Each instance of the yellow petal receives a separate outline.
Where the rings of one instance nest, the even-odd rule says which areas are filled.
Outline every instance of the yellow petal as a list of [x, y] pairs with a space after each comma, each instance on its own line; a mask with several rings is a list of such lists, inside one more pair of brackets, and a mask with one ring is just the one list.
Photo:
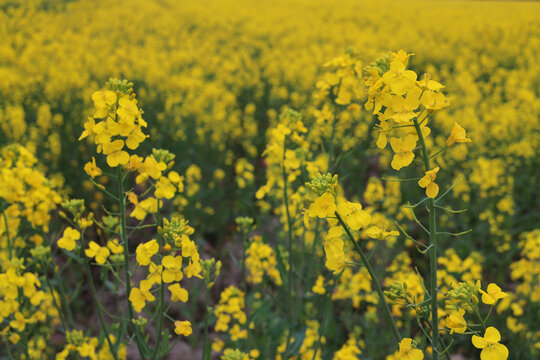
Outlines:
[[471, 341], [472, 339], [472, 344], [477, 348], [482, 349], [486, 347], [488, 345], [485, 339], [476, 335], [473, 335]]
[[492, 344], [494, 344], [500, 341], [501, 339], [501, 337], [499, 331], [494, 327], [488, 327], [486, 330], [484, 337], [487, 343]]

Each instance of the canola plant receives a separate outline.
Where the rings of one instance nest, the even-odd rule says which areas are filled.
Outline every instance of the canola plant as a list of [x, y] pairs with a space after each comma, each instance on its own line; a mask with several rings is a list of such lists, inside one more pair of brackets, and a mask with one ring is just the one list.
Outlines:
[[534, 2], [418, 1], [257, 1], [249, 0], [178, 2], [169, 0], [100, 2], [77, 0], [0, 0], [0, 337], [0, 357], [16, 359], [163, 359], [167, 358], [274, 359], [449, 359], [453, 354], [485, 360], [536, 359], [540, 353], [540, 240], [538, 194], [540, 131], [540, 4]]

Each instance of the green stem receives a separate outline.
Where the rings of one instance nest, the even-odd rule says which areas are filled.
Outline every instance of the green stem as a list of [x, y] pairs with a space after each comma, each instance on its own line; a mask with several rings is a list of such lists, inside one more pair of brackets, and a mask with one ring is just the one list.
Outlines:
[[353, 245], [355, 249], [359, 254], [361, 258], [363, 263], [367, 270], [372, 280], [381, 302], [383, 306], [384, 313], [387, 321], [391, 327], [395, 338], [397, 342], [401, 342], [401, 337], [398, 329], [391, 314], [390, 309], [383, 292], [382, 288], [378, 279], [377, 278], [373, 269], [360, 246], [351, 233], [350, 230], [343, 220], [339, 213], [336, 210], [335, 214], [340, 224], [344, 229], [350, 241]]
[[337, 275], [333, 280], [330, 290], [325, 293], [323, 316], [322, 316], [320, 325], [319, 330], [318, 339], [314, 349], [312, 360], [315, 360], [319, 349], [321, 347], [321, 343], [323, 335], [326, 330], [324, 325], [325, 325], [328, 314], [328, 311], [330, 307], [329, 304], [337, 282]]
[[75, 328], [75, 324], [73, 318], [73, 317], [67, 298], [63, 284], [57, 272], [56, 272], [53, 267], [53, 272], [55, 280], [58, 286], [59, 293], [61, 302], [63, 307], [64, 308], [67, 315], [67, 319], [72, 328]]
[[[131, 291], [131, 278], [129, 262], [129, 250], [127, 232], [127, 225], [125, 207], [125, 198], [123, 186], [123, 177], [121, 167], [117, 167], [118, 192], [118, 196], [120, 209], [121, 225], [121, 232], [120, 234], [124, 249], [124, 267], [126, 287], [126, 296], [128, 307], [128, 321], [131, 327], [134, 329], [136, 342], [141, 358], [145, 358], [146, 353], [142, 338], [138, 327], [133, 324], [133, 307], [129, 298]], [[120, 339], [116, 340], [120, 342]]]
[[293, 241], [292, 226], [292, 222], [290, 214], [288, 198], [288, 183], [285, 165], [286, 139], [285, 137], [283, 147], [282, 171], [283, 183], [283, 194], [287, 220], [288, 240], [289, 263], [288, 274], [288, 286], [287, 299], [289, 311], [288, 312], [288, 324], [289, 330], [288, 332], [285, 353], [286, 358], [289, 358], [288, 352], [290, 343], [292, 336], [293, 308], [293, 286], [292, 282], [293, 274], [293, 252], [292, 245]]
[[[64, 312], [61, 308], [54, 293], [53, 288], [47, 275], [46, 273], [44, 277], [45, 278], [45, 282], [49, 290], [49, 292], [52, 298], [54, 307], [57, 309], [64, 331], [68, 331], [67, 321], [66, 321]], [[43, 260], [41, 263], [44, 269], [46, 269], [46, 265]], [[54, 268], [53, 266], [53, 270], [54, 272]]]
[[208, 345], [208, 320], [209, 314], [208, 310], [209, 298], [209, 290], [207, 286], [204, 287], [206, 287], [205, 292], [205, 303], [204, 324], [203, 346], [203, 351], [202, 360], [209, 360], [210, 358], [210, 353], [209, 351], [210, 349]]
[[[118, 360], [118, 355], [112, 342], [109, 334], [108, 329], [105, 323], [103, 314], [102, 310], [102, 306], [98, 299], [96, 290], [88, 259], [85, 259], [85, 265], [88, 279], [93, 300], [95, 304], [97, 311], [100, 325], [109, 346], [110, 351], [115, 360]], [[82, 252], [82, 246], [81, 248], [81, 254]], [[83, 254], [80, 255], [83, 257]]]
[[[244, 296], [244, 310], [247, 320], [244, 325], [244, 330], [245, 328], [246, 333], [249, 332], [249, 322], [250, 324], [249, 317], [250, 317], [248, 303], [247, 289], [246, 266], [246, 258], [247, 244], [248, 246], [247, 239], [247, 233], [242, 232], [242, 241], [243, 245], [242, 260], [242, 289]], [[249, 349], [249, 336], [246, 340], [245, 349]]]
[[26, 359], [30, 359], [29, 353], [28, 342], [28, 331], [26, 328], [24, 332], [23, 330], [23, 341], [25, 356]]
[[[429, 230], [430, 246], [431, 248], [429, 252], [430, 268], [430, 279], [429, 290], [431, 294], [431, 328], [432, 334], [433, 360], [438, 360], [438, 355], [437, 350], [439, 341], [438, 340], [438, 304], [436, 287], [437, 289], [437, 239], [436, 216], [436, 212], [434, 200], [430, 198], [428, 201], [429, 221]], [[415, 128], [420, 141], [421, 148], [424, 162], [425, 171], [431, 171], [430, 158], [420, 126], [417, 119], [413, 119]]]
[[7, 217], [5, 213], [5, 210], [2, 210], [2, 214], [4, 219], [5, 226], [5, 230], [8, 246], [8, 252], [9, 260], [13, 259], [12, 258], [12, 245], [9, 232], [8, 222]]
[[[156, 342], [154, 350], [152, 355], [152, 359], [156, 359], [160, 346], [162, 334], [162, 330], [164, 318], [164, 286], [163, 275], [161, 275], [160, 291], [158, 317], [158, 325], [156, 335]], [[158, 227], [161, 226], [160, 205], [160, 201], [158, 198], [157, 215], [157, 221]], [[161, 236], [158, 230], [158, 239], [161, 250], [164, 246], [164, 240], [163, 236]]]

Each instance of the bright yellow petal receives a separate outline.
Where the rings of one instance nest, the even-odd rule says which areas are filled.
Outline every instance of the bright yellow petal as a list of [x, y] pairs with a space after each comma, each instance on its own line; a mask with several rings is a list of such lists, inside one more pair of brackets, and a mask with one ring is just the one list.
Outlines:
[[471, 341], [472, 339], [472, 344], [477, 348], [481, 349], [485, 348], [488, 344], [484, 338], [476, 335], [473, 335]]
[[488, 327], [486, 330], [484, 337], [487, 343], [492, 344], [494, 344], [500, 341], [501, 339], [501, 337], [499, 331], [494, 327]]
[[436, 183], [432, 182], [427, 186], [426, 191], [426, 195], [431, 198], [435, 198], [437, 195], [439, 191], [439, 187]]

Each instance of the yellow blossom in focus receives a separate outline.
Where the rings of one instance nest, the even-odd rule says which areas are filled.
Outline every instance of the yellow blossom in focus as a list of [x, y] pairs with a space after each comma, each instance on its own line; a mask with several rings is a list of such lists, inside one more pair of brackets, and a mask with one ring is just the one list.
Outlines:
[[146, 266], [150, 264], [150, 260], [152, 256], [156, 254], [159, 250], [159, 245], [155, 239], [153, 239], [146, 243], [142, 243], [137, 246], [136, 251], [136, 259], [139, 265]]
[[391, 163], [392, 168], [398, 170], [411, 164], [414, 158], [413, 150], [416, 146], [417, 138], [416, 136], [410, 134], [403, 140], [399, 138], [390, 138], [390, 143], [392, 148], [395, 153]]
[[335, 199], [333, 195], [329, 192], [325, 192], [325, 193], [316, 199], [314, 203], [310, 205], [309, 209], [309, 213], [310, 217], [314, 217], [325, 218], [330, 217], [335, 215], [336, 208]]
[[482, 337], [475, 335], [472, 336], [472, 344], [477, 348], [482, 349], [480, 356], [481, 360], [506, 360], [509, 354], [508, 350], [505, 345], [498, 343], [501, 339], [500, 333], [496, 328], [492, 327], [488, 327], [485, 332], [484, 337]]
[[493, 283], [490, 283], [487, 288], [487, 293], [480, 289], [479, 291], [482, 293], [482, 302], [483, 302], [488, 305], [492, 305], [496, 303], [497, 301], [498, 300], [504, 298], [508, 296], [508, 294], [502, 291], [500, 287]]
[[110, 250], [106, 247], [102, 247], [92, 240], [89, 244], [89, 248], [85, 250], [85, 254], [90, 258], [95, 258], [95, 261], [99, 264], [104, 264], [110, 254]]
[[92, 157], [92, 161], [85, 164], [84, 169], [87, 174], [93, 178], [102, 175], [102, 171], [98, 166], [97, 168], [96, 162], [94, 157]]
[[465, 310], [461, 308], [457, 310], [459, 311], [453, 311], [446, 319], [446, 323], [447, 327], [451, 329], [451, 334], [455, 332], [455, 333], [459, 333], [461, 334], [465, 332], [467, 328], [467, 324], [464, 318]]
[[71, 251], [75, 248], [76, 244], [76, 240], [80, 239], [81, 235], [79, 231], [70, 227], [69, 227], [64, 230], [63, 235], [58, 241], [57, 243], [58, 247], [62, 248], [66, 250]]
[[410, 338], [403, 338], [399, 344], [399, 359], [402, 360], [421, 360], [425, 357], [422, 351], [418, 349], [412, 348], [412, 339]]
[[435, 198], [437, 195], [439, 191], [439, 186], [434, 182], [436, 178], [437, 174], [440, 169], [441, 168], [437, 167], [433, 169], [425, 172], [425, 176], [421, 178], [418, 182], [418, 185], [423, 188], [426, 188], [426, 195], [431, 198]]

